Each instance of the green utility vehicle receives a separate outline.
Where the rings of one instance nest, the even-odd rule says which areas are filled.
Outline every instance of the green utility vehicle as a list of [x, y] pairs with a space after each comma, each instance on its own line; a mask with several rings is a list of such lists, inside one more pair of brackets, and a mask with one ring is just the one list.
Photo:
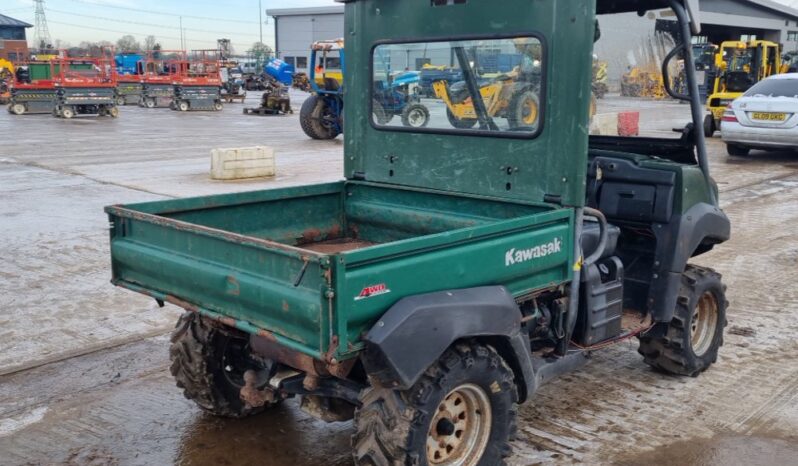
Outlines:
[[[691, 60], [690, 34], [698, 32], [697, 5], [685, 0], [354, 0], [346, 1], [347, 90], [347, 116], [344, 182], [110, 207], [113, 284], [186, 308], [172, 336], [171, 370], [185, 395], [211, 414], [245, 417], [299, 394], [302, 408], [327, 421], [354, 419], [353, 449], [356, 464], [497, 465], [509, 454], [518, 403], [531, 399], [542, 383], [586, 362], [592, 350], [637, 335], [645, 362], [666, 373], [695, 376], [715, 362], [722, 342], [727, 304], [719, 273], [687, 262], [730, 238], [730, 222], [718, 206], [716, 185], [709, 176], [695, 69], [686, 66], [689, 95], [670, 94], [691, 104], [691, 120], [678, 139], [588, 137], [593, 44], [600, 32], [598, 14], [672, 8], [684, 40], [665, 58]], [[478, 121], [472, 127], [454, 127], [445, 116], [445, 102], [426, 99], [432, 117], [426, 128], [382, 125], [371, 108], [381, 75], [372, 70], [377, 54], [411, 60], [419, 53], [450, 61], [463, 75], [459, 99], [472, 101]], [[480, 75], [473, 65], [486, 49], [510, 58], [518, 91], [540, 103], [535, 113], [524, 113], [524, 123], [492, 118], [479, 91], [487, 80], [507, 77]], [[633, 326], [621, 325], [624, 312], [637, 317]], [[520, 102], [518, 95], [501, 100]]]

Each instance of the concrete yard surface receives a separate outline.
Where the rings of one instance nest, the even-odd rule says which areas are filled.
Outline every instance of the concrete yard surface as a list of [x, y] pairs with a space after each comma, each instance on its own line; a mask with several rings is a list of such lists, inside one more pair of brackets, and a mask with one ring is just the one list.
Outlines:
[[[294, 399], [258, 416], [242, 420], [217, 419], [204, 413], [180, 393], [168, 371], [168, 333], [182, 310], [169, 304], [161, 310], [151, 299], [111, 286], [105, 205], [278, 187], [341, 179], [343, 140], [311, 141], [300, 130], [297, 114], [280, 117], [244, 116], [241, 104], [227, 104], [221, 113], [183, 113], [162, 109], [122, 108], [120, 118], [60, 120], [47, 115], [16, 117], [0, 111], [0, 133], [6, 135], [0, 149], [0, 427], [0, 465], [47, 464], [94, 465], [210, 464], [258, 464], [270, 466], [352, 466], [349, 445], [351, 423], [324, 424], [302, 413]], [[644, 365], [634, 339], [593, 354], [590, 365], [547, 384], [519, 411], [519, 427], [510, 464], [701, 464], [705, 465], [750, 464], [775, 465], [798, 464], [798, 229], [798, 153], [754, 152], [747, 158], [728, 157], [719, 138], [709, 140], [711, 169], [720, 189], [721, 204], [732, 221], [732, 239], [694, 261], [722, 272], [730, 304], [724, 345], [718, 362], [698, 378], [668, 377]], [[276, 148], [277, 177], [230, 182], [210, 180], [210, 149], [258, 145]], [[666, 136], [683, 123], [686, 106], [671, 102], [639, 101], [612, 96], [599, 102], [599, 111], [619, 111], [637, 103], [643, 134]], [[293, 106], [298, 113], [304, 94], [292, 91]], [[256, 106], [260, 96], [252, 92], [245, 105]]]

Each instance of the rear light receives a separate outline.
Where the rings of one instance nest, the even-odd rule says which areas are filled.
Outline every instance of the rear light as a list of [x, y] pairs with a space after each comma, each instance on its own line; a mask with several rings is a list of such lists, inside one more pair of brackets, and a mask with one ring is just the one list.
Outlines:
[[722, 122], [738, 122], [738, 120], [734, 113], [734, 112], [731, 107], [731, 104], [727, 105], [727, 106], [721, 119]]

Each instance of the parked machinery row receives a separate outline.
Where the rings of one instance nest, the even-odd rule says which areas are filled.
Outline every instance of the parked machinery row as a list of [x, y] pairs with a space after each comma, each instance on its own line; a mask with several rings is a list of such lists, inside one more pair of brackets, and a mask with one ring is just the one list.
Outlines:
[[215, 51], [204, 50], [192, 51], [189, 55], [184, 51], [153, 51], [139, 57], [132, 66], [120, 66], [120, 56], [114, 57], [112, 49], [102, 49], [99, 56], [85, 57], [69, 57], [64, 51], [49, 61], [30, 61], [17, 66], [9, 87], [9, 112], [16, 115], [42, 113], [50, 113], [57, 117], [70, 118], [76, 115], [118, 116], [118, 106], [136, 104], [146, 108], [166, 107], [181, 111], [205, 110], [218, 111], [222, 109], [221, 84], [218, 60], [214, 55]]

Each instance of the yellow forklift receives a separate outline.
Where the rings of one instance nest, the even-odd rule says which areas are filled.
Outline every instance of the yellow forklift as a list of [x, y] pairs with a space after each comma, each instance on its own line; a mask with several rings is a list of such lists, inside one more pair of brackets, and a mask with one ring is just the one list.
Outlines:
[[714, 76], [707, 100], [707, 113], [703, 125], [706, 136], [710, 137], [719, 129], [722, 116], [727, 106], [756, 83], [765, 78], [779, 73], [781, 65], [780, 47], [776, 43], [763, 40], [753, 40], [748, 42], [738, 41], [724, 41], [720, 46], [715, 57]]

